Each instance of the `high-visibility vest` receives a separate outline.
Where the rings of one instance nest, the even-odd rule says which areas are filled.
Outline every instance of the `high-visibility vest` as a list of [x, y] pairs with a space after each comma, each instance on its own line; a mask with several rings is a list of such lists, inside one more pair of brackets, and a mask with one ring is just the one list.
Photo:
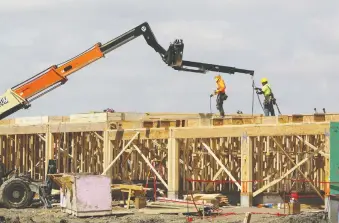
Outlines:
[[272, 92], [270, 87], [269, 84], [265, 84], [262, 88], [262, 91], [264, 95], [265, 99], [270, 99], [271, 95], [272, 97]]
[[224, 80], [221, 78], [219, 78], [216, 82], [216, 84], [217, 88], [216, 93], [225, 93], [226, 89], [226, 86]]

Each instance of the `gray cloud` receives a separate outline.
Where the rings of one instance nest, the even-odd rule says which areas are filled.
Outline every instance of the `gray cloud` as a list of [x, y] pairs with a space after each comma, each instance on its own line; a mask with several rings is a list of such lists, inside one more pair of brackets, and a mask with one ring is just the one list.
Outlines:
[[[337, 111], [339, 106], [334, 103], [334, 98], [339, 92], [337, 82], [339, 33], [336, 27], [339, 21], [339, 2], [332, 0], [321, 2], [313, 0], [289, 1], [271, 1], [267, 0], [251, 1], [216, 1], [189, 0], [183, 1], [138, 1], [126, 0], [122, 1], [102, 0], [29, 0], [0, 1], [0, 28], [2, 32], [0, 39], [0, 67], [3, 79], [0, 83], [0, 87], [4, 91], [48, 67], [70, 58], [98, 42], [105, 42], [145, 21], [149, 22], [159, 42], [165, 47], [176, 38], [183, 38], [185, 45], [184, 59], [225, 65], [255, 70], [255, 80], [258, 85], [261, 77], [269, 78], [283, 113], [311, 113], [314, 107], [326, 107], [329, 112]], [[214, 88], [213, 72], [203, 75], [175, 71], [164, 65], [159, 56], [141, 37], [106, 55], [107, 57], [71, 75], [67, 84], [35, 101], [30, 109], [18, 112], [14, 116], [51, 115], [65, 115], [112, 107], [118, 111], [209, 112], [209, 95]], [[224, 74], [228, 89], [229, 98], [225, 105], [225, 110], [229, 113], [233, 113], [240, 109], [247, 113], [251, 112], [252, 88], [251, 76], [240, 74], [230, 75]], [[256, 99], [255, 111], [261, 114], [261, 109]], [[216, 112], [214, 100], [212, 109]]]

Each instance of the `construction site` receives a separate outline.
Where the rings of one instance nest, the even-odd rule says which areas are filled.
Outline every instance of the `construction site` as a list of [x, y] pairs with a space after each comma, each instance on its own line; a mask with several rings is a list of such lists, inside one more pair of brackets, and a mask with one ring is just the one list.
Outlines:
[[[82, 178], [93, 179], [94, 188], [89, 186], [90, 182], [86, 183], [87, 189], [96, 191], [100, 186], [104, 190], [107, 185], [99, 176], [108, 177], [108, 182], [116, 201], [121, 197], [117, 191], [127, 192], [125, 206], [112, 212], [120, 215], [136, 208], [140, 211], [156, 214], [196, 212], [196, 208], [201, 208], [202, 202], [215, 208], [225, 206], [224, 212], [229, 212], [226, 208], [237, 207], [249, 207], [269, 204], [281, 204], [280, 208], [264, 208], [282, 215], [292, 211], [286, 207], [292, 191], [298, 191], [301, 206], [318, 209], [325, 206], [325, 201], [330, 195], [329, 173], [330, 143], [330, 123], [339, 121], [339, 114], [287, 115], [268, 117], [260, 115], [233, 115], [222, 118], [213, 118], [211, 114], [171, 114], [153, 113], [143, 114], [133, 113], [104, 112], [56, 117], [38, 117], [7, 119], [1, 120], [0, 131], [0, 155], [6, 170], [15, 169], [20, 173], [28, 173], [33, 180], [44, 181], [49, 175], [56, 184], [55, 190], [65, 190], [64, 209], [76, 216], [106, 215], [108, 210], [90, 210], [90, 197], [87, 206], [83, 206], [80, 194], [73, 195], [77, 205], [71, 203], [67, 188], [79, 192], [77, 188], [68, 184]], [[112, 201], [109, 192], [101, 196], [108, 196], [110, 205]], [[49, 166], [53, 166], [53, 160], [55, 167], [53, 171]], [[179, 203], [187, 200], [188, 204]]]
[[[144, 22], [105, 43], [96, 43], [89, 49], [60, 64], [52, 65], [41, 72], [5, 91], [0, 98], [0, 222], [25, 222], [36, 223], [40, 222], [75, 223], [91, 222], [95, 223], [118, 222], [241, 222], [245, 223], [268, 222], [338, 222], [339, 198], [339, 149], [339, 113], [317, 112], [306, 114], [285, 114], [281, 112], [268, 80], [260, 76], [262, 87], [255, 86], [255, 70], [226, 65], [184, 60], [184, 44], [182, 39], [175, 39], [166, 49], [159, 44], [148, 22]], [[217, 86], [210, 96], [210, 113], [142, 112], [127, 112], [111, 109], [61, 116], [40, 116], [10, 117], [17, 112], [34, 107], [34, 101], [63, 85], [68, 83], [68, 76], [97, 61], [116, 49], [138, 37], [143, 38], [148, 46], [157, 53], [165, 66], [176, 71], [201, 74], [212, 73]], [[239, 73], [252, 77], [252, 112], [224, 113], [223, 106], [228, 97], [223, 75]], [[255, 99], [259, 101], [263, 112], [256, 114], [253, 109]], [[212, 112], [211, 100], [216, 100], [218, 112]]]

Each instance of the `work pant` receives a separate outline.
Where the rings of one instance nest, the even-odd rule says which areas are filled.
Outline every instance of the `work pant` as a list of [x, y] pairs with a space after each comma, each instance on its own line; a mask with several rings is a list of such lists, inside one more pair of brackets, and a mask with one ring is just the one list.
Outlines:
[[271, 116], [275, 116], [274, 106], [272, 101], [271, 100], [269, 101], [264, 101], [264, 112], [265, 116], [270, 116], [271, 113]]
[[223, 101], [227, 99], [227, 95], [224, 93], [219, 93], [217, 96], [216, 103], [216, 107], [220, 113], [221, 117], [222, 116], [226, 115], [224, 113], [223, 105]]

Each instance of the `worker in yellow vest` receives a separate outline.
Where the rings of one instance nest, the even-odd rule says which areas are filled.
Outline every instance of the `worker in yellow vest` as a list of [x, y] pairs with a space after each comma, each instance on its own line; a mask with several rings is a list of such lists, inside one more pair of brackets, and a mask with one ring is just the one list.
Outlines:
[[217, 88], [214, 92], [214, 93], [209, 96], [212, 97], [215, 95], [217, 95], [216, 104], [216, 106], [219, 112], [221, 117], [224, 117], [223, 101], [225, 101], [228, 97], [225, 92], [226, 92], [226, 86], [224, 81], [220, 75], [218, 75], [213, 78], [215, 79]]
[[274, 106], [275, 102], [275, 99], [273, 93], [269, 84], [267, 78], [261, 78], [262, 88], [255, 88], [255, 89], [257, 92], [257, 94], [263, 94], [264, 96], [264, 104], [263, 102], [264, 108], [264, 112], [265, 116], [269, 116], [271, 113], [271, 116], [275, 116]]

